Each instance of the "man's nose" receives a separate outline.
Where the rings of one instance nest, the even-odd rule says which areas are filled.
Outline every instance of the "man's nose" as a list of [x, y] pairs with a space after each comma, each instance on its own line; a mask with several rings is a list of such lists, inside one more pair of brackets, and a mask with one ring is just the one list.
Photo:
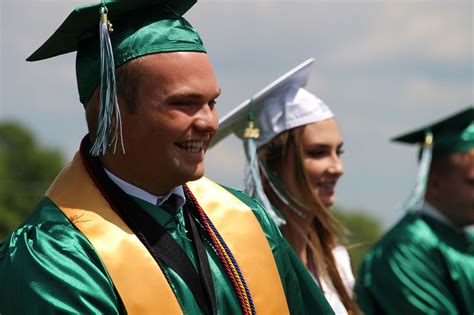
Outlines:
[[199, 111], [197, 114], [196, 119], [194, 124], [196, 128], [200, 131], [204, 131], [212, 133], [215, 133], [218, 127], [218, 120], [217, 111], [212, 107], [207, 104], [205, 104]]

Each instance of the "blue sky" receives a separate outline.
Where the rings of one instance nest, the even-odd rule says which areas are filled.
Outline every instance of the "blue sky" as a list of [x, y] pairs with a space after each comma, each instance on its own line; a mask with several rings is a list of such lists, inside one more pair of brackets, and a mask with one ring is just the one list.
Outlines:
[[[387, 226], [393, 224], [404, 212], [399, 208], [413, 186], [416, 174], [416, 148], [389, 142], [389, 138], [460, 110], [473, 103], [473, 1], [316, 1], [208, 1], [202, 0], [185, 16], [201, 33], [223, 91], [218, 101], [218, 112], [223, 115], [279, 76], [311, 56], [316, 59], [307, 88], [330, 106], [339, 122], [345, 141], [345, 174], [337, 188], [337, 204], [351, 211], [362, 209], [376, 216]], [[75, 6], [85, 4], [90, 1], [22, 0], [0, 0], [0, 74], [0, 119], [15, 119], [30, 127], [44, 145], [61, 148], [67, 158], [72, 156], [86, 130], [82, 106], [78, 100], [74, 70], [74, 53], [30, 64], [24, 59], [47, 39]], [[228, 185], [242, 187], [244, 159], [241, 143], [234, 137], [229, 137], [207, 153], [207, 176]]]

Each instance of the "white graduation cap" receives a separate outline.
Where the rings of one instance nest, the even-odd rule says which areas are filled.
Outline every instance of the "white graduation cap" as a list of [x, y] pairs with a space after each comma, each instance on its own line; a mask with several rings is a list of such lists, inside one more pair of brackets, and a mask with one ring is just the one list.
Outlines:
[[[246, 192], [260, 200], [268, 213], [278, 226], [287, 222], [275, 211], [264, 192], [260, 176], [257, 149], [269, 142], [277, 135], [289, 129], [332, 118], [333, 114], [324, 102], [303, 88], [307, 83], [314, 59], [310, 58], [281, 76], [250, 98], [246, 100], [219, 120], [219, 127], [212, 143], [213, 146], [232, 132], [244, 141], [248, 162], [246, 173]], [[302, 215], [296, 208], [290, 207], [295, 211]], [[288, 205], [288, 201], [282, 200]]]
[[259, 129], [259, 137], [255, 139], [258, 148], [270, 141], [280, 133], [293, 128], [311, 123], [328, 119], [333, 117], [333, 113], [324, 102], [303, 88], [307, 83], [314, 59], [310, 58], [281, 76], [221, 118], [219, 122], [219, 128], [214, 138], [212, 145], [214, 145], [226, 137], [232, 132], [241, 139], [244, 139], [244, 131], [248, 127], [249, 113], [253, 118], [255, 127]]

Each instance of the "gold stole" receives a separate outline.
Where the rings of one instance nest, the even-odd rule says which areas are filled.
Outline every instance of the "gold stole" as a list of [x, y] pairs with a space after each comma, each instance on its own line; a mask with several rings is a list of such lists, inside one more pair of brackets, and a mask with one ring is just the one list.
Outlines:
[[[72, 162], [65, 167], [52, 184], [46, 194], [90, 241], [103, 262], [129, 314], [182, 314], [179, 304], [163, 273], [147, 250], [129, 228], [111, 208], [93, 182], [83, 165], [78, 152]], [[197, 181], [189, 183], [189, 187], [231, 250], [240, 268], [252, 295], [257, 314], [289, 314], [288, 307], [275, 261], [265, 236], [257, 220], [249, 207], [223, 188], [205, 177]]]

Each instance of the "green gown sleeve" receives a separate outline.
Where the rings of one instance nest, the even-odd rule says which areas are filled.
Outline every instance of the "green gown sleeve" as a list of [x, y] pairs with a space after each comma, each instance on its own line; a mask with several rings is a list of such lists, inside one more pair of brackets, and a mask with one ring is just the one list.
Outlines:
[[125, 313], [118, 295], [103, 265], [85, 236], [76, 229], [50, 200], [45, 197], [22, 227], [13, 233], [10, 238], [0, 245], [0, 314], [55, 314], [59, 313], [104, 314], [118, 314]]
[[266, 213], [261, 205], [256, 201], [240, 191], [225, 187], [227, 189], [251, 208], [265, 233], [265, 235], [273, 253], [283, 286], [289, 309], [291, 314], [335, 314], [319, 287], [308, 272], [297, 255], [296, 255], [271, 218]]
[[360, 275], [362, 280], [356, 287], [357, 299], [366, 315], [383, 313], [377, 307], [383, 306], [385, 314], [459, 314], [455, 304], [455, 300], [445, 280], [444, 270], [438, 267], [443, 266], [440, 257], [425, 245], [398, 244], [386, 249], [382, 252], [377, 250], [369, 254], [362, 268]]
[[[473, 256], [463, 256], [446, 245], [445, 241], [440, 241], [437, 234], [432, 232], [430, 228], [419, 219], [414, 223], [402, 224], [401, 228], [393, 230], [366, 256], [360, 270], [355, 290], [357, 302], [366, 315], [379, 314], [448, 314], [452, 315], [472, 313], [465, 309], [466, 300], [460, 292], [464, 293], [473, 292], [472, 284], [463, 273], [473, 269]], [[468, 287], [461, 289], [463, 285]]]

